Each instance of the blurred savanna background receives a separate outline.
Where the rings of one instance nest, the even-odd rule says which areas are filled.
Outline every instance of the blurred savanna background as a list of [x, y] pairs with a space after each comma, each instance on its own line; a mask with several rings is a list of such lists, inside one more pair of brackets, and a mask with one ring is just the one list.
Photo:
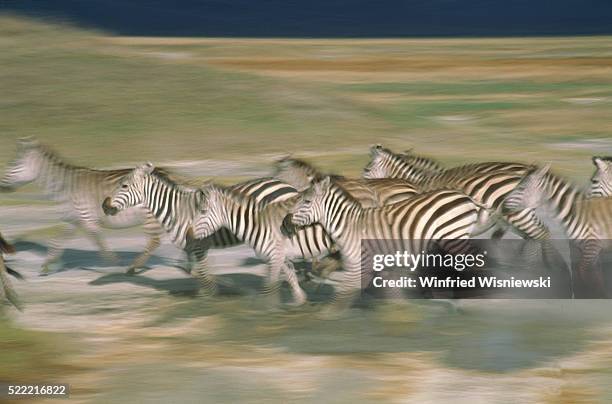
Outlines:
[[[357, 177], [368, 161], [368, 147], [377, 142], [397, 151], [411, 149], [449, 166], [477, 161], [551, 162], [555, 171], [585, 186], [593, 170], [592, 155], [612, 155], [612, 40], [603, 29], [571, 36], [571, 30], [550, 36], [485, 34], [419, 38], [383, 32], [380, 38], [356, 38], [349, 35], [221, 35], [167, 35], [126, 32], [66, 19], [29, 14], [10, 6], [0, 16], [0, 168], [14, 158], [16, 138], [33, 135], [74, 164], [99, 168], [128, 167], [147, 161], [172, 167], [186, 176], [229, 183], [270, 174], [272, 160], [289, 153], [308, 160], [327, 171]], [[381, 303], [330, 322], [317, 318], [318, 306], [271, 312], [252, 306], [259, 277], [212, 301], [193, 297], [197, 284], [180, 270], [182, 254], [167, 242], [153, 256], [148, 270], [135, 276], [123, 275], [125, 267], [105, 265], [87, 239], [79, 236], [68, 244], [62, 272], [38, 278], [48, 239], [56, 233], [59, 213], [52, 202], [41, 197], [35, 185], [0, 197], [0, 231], [19, 248], [8, 263], [27, 277], [25, 282], [12, 281], [25, 305], [22, 313], [5, 306], [0, 317], [0, 382], [63, 382], [72, 385], [72, 399], [79, 402], [264, 402], [359, 401], [469, 402], [602, 402], [612, 400], [612, 305], [607, 301], [466, 301], [460, 314], [430, 302]], [[262, 266], [246, 247], [213, 253], [209, 264], [224, 273], [262, 271]], [[145, 243], [138, 229], [104, 232], [126, 265]]]

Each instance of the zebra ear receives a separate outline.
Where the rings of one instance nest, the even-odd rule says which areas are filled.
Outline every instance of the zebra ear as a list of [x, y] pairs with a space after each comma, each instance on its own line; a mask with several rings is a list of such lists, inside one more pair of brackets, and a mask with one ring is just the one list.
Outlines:
[[608, 169], [608, 165], [605, 160], [601, 157], [597, 156], [594, 156], [592, 159], [593, 164], [599, 169], [603, 171], [605, 171]]
[[143, 170], [147, 173], [149, 174], [152, 173], [155, 168], [155, 166], [150, 162], [146, 162], [143, 166]]
[[17, 140], [17, 144], [18, 148], [23, 150], [39, 146], [40, 144], [36, 138], [32, 136], [28, 136], [26, 137], [22, 137], [18, 139]]
[[383, 148], [382, 144], [375, 144], [370, 147], [370, 153], [373, 157], [374, 156], [379, 152], [383, 150]]
[[276, 159], [275, 165], [281, 167], [285, 167], [289, 165], [292, 158], [292, 154], [288, 153], [287, 153], [277, 160]]
[[325, 177], [316, 182], [316, 190], [321, 192], [324, 193], [330, 188], [331, 184], [331, 179], [329, 176], [325, 176]]

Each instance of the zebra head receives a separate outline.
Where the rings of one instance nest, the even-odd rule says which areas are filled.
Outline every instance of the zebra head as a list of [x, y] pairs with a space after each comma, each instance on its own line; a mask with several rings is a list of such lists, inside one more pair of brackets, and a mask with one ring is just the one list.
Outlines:
[[0, 191], [11, 191], [21, 186], [31, 182], [37, 179], [40, 173], [42, 160], [40, 153], [40, 144], [34, 138], [22, 138], [17, 141], [17, 156], [7, 167], [4, 176], [0, 181]]
[[528, 209], [534, 209], [542, 205], [547, 194], [546, 187], [546, 177], [550, 169], [550, 163], [540, 167], [535, 167], [526, 174], [521, 181], [508, 195], [504, 200], [503, 207], [505, 211], [513, 212]]
[[110, 215], [114, 215], [121, 211], [133, 206], [142, 204], [144, 200], [146, 178], [154, 171], [154, 165], [149, 162], [137, 167], [129, 174], [124, 177], [119, 183], [113, 194], [105, 199], [102, 205], [105, 214]]
[[306, 190], [311, 184], [314, 179], [320, 175], [315, 168], [306, 162], [302, 160], [287, 156], [277, 161], [276, 160], [275, 169], [273, 176], [277, 179], [290, 185], [300, 192]]
[[193, 232], [193, 236], [198, 239], [206, 238], [214, 233], [224, 226], [225, 222], [222, 212], [223, 202], [220, 188], [213, 184], [209, 184], [200, 189], [201, 192], [199, 206], [199, 211], [194, 219]]
[[324, 200], [330, 189], [331, 185], [331, 180], [329, 176], [313, 182], [312, 186], [302, 193], [299, 197], [292, 211], [292, 223], [298, 226], [305, 226], [317, 222], [321, 222], [323, 219], [325, 210], [324, 207]]
[[596, 166], [596, 170], [591, 179], [591, 186], [589, 190], [589, 197], [607, 197], [612, 196], [612, 157], [601, 157], [595, 156], [592, 160], [594, 165]]
[[367, 166], [365, 167], [364, 171], [363, 178], [370, 179], [388, 178], [389, 177], [387, 168], [389, 164], [392, 157], [390, 150], [386, 149], [380, 144], [376, 144], [370, 148], [370, 155], [371, 159]]

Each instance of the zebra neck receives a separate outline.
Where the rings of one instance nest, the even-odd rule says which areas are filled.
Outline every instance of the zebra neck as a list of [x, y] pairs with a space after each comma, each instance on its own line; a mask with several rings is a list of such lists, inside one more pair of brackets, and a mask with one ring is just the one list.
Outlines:
[[57, 196], [57, 193], [60, 192], [69, 190], [71, 180], [75, 175], [78, 168], [62, 161], [57, 157], [41, 151], [38, 157], [38, 175], [35, 181], [43, 189], [46, 194]]
[[[182, 236], [176, 232], [185, 232], [187, 229], [181, 229], [188, 218], [193, 218], [196, 208], [195, 192], [189, 193], [150, 175], [146, 183], [143, 203], [163, 227], [166, 231], [170, 232], [175, 240]], [[181, 215], [186, 220], [180, 220], [177, 215]]]
[[591, 228], [584, 202], [587, 198], [586, 194], [579, 188], [567, 181], [549, 173], [545, 178], [543, 190], [548, 206], [552, 211], [556, 220], [560, 223], [565, 230], [567, 235], [571, 239], [582, 239], [590, 237]]
[[397, 163], [395, 173], [389, 177], [394, 178], [399, 178], [408, 180], [417, 184], [420, 184], [426, 181], [428, 177], [424, 174], [422, 170], [407, 162], [401, 159]]
[[355, 200], [342, 190], [332, 188], [323, 202], [325, 207], [323, 217], [321, 223], [334, 240], [342, 240], [348, 237], [352, 234], [351, 229], [356, 225], [360, 224], [365, 212], [360, 203]]

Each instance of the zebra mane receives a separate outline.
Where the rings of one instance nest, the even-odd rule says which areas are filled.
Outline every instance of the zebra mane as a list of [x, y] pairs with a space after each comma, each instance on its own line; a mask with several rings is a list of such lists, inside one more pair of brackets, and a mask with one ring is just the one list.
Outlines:
[[210, 189], [232, 199], [233, 201], [242, 205], [250, 203], [254, 203], [264, 209], [267, 207], [281, 203], [286, 201], [290, 201], [297, 200], [298, 194], [295, 196], [286, 199], [281, 202], [272, 203], [268, 203], [263, 200], [259, 200], [255, 197], [238, 189], [235, 189], [234, 186], [226, 186], [210, 182], [201, 189], [206, 193], [208, 188]]
[[341, 175], [335, 174], [325, 174], [315, 167], [310, 163], [302, 159], [290, 157], [289, 156], [278, 160], [277, 164], [289, 163], [296, 168], [303, 170], [309, 175], [313, 177], [313, 181], [317, 181], [322, 179], [327, 176], [331, 177], [333, 179], [345, 179], [345, 177]]
[[413, 153], [412, 149], [399, 153], [396, 155], [404, 160], [404, 161], [421, 170], [430, 172], [434, 173], [439, 172], [444, 170], [443, 166], [434, 159], [426, 156], [418, 155]]
[[391, 161], [395, 161], [409, 166], [414, 176], [416, 175], [427, 176], [432, 171], [423, 168], [412, 162], [408, 160], [414, 157], [403, 154], [394, 152], [387, 148], [378, 145], [373, 148], [373, 152], [376, 153], [382, 154], [383, 158]]
[[[119, 175], [129, 175], [133, 170], [133, 168], [122, 168], [106, 170], [97, 169], [73, 164], [64, 159], [61, 155], [48, 145], [38, 142], [27, 144], [27, 148], [36, 150], [41, 153], [43, 157], [62, 167], [72, 170], [80, 170], [94, 172], [112, 172]], [[157, 177], [166, 181], [171, 185], [180, 182], [185, 183], [188, 181], [180, 181], [181, 178], [177, 177], [168, 167], [155, 167], [153, 172]]]
[[[330, 180], [330, 185], [332, 192], [336, 193], [336, 194], [340, 193], [343, 198], [360, 206], [362, 206], [360, 201], [353, 196], [337, 179], [332, 176], [327, 176]], [[336, 192], [339, 191], [341, 192]]]
[[[43, 157], [62, 167], [63, 167], [75, 170], [89, 170], [96, 171], [90, 168], [73, 164], [67, 161], [62, 157], [57, 152], [47, 145], [37, 142], [35, 143], [30, 143], [25, 146], [26, 150], [35, 150], [39, 152]], [[129, 173], [130, 169], [125, 169], [125, 174]]]
[[162, 167], [155, 167], [153, 171], [149, 175], [159, 180], [169, 187], [173, 189], [177, 189], [181, 192], [189, 193], [193, 193], [198, 192], [200, 188], [191, 183], [182, 177], [176, 176], [172, 171]]
[[394, 152], [387, 148], [386, 148], [379, 144], [372, 146], [370, 150], [372, 157], [376, 154], [381, 154], [386, 157], [391, 158], [401, 158], [401, 155]]

